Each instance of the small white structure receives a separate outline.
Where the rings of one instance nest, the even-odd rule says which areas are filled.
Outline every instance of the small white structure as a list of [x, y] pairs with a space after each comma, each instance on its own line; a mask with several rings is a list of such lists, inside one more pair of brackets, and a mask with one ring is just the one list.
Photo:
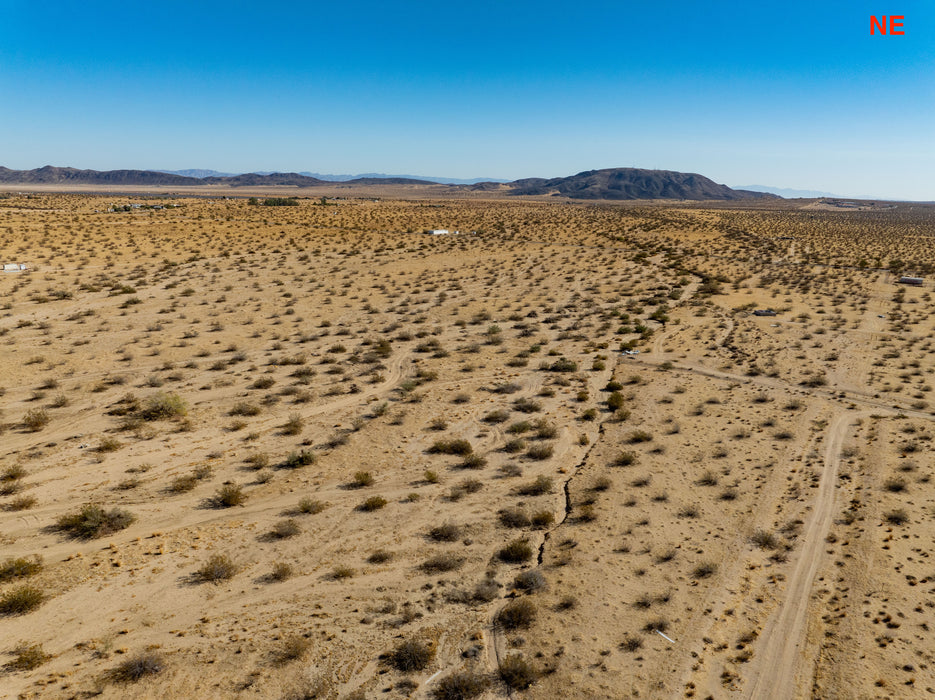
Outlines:
[[428, 230], [427, 233], [431, 235], [445, 235], [449, 234], [449, 230], [445, 229], [431, 229], [433, 230]]
[[27, 269], [27, 265], [24, 263], [10, 263], [8, 264], [3, 264], [3, 271], [23, 271]]
[[903, 284], [914, 286], [922, 286], [924, 282], [924, 279], [920, 277], [908, 276], [903, 276], [899, 278], [898, 283]]

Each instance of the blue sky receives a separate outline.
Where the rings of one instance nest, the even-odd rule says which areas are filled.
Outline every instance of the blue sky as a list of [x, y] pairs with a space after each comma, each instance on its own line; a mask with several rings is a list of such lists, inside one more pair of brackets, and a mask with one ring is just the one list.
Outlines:
[[[629, 166], [699, 172], [719, 182], [817, 189], [844, 194], [935, 200], [935, 2], [931, 0], [854, 0], [839, 2], [560, 2], [374, 2], [368, 1], [272, 3], [163, 0], [157, 3], [0, 0], [0, 166], [25, 169], [50, 164], [99, 169], [134, 168], [406, 173], [456, 177], [553, 177], [595, 168]], [[905, 36], [870, 36], [870, 15], [904, 14]]]

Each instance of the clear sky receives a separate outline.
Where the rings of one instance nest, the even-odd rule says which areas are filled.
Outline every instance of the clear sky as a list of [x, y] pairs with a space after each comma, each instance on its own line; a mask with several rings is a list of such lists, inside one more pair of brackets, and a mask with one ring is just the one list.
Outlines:
[[[758, 184], [900, 198], [935, 200], [935, 0], [737, 2], [481, 0], [455, 2], [342, 0], [325, 2], [187, 1], [0, 0], [0, 165], [23, 170], [48, 164], [98, 169], [135, 168], [404, 173], [456, 177], [555, 177], [595, 168], [628, 166], [698, 172], [727, 185]], [[870, 16], [904, 15], [905, 36], [870, 36]]]

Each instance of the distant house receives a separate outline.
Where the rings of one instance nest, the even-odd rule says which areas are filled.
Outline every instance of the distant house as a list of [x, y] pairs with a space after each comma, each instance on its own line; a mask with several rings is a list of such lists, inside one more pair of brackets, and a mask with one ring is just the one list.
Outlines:
[[434, 229], [428, 230], [425, 232], [432, 235], [445, 235], [449, 234], [449, 230], [445, 229]]
[[899, 278], [898, 283], [903, 284], [914, 286], [923, 286], [924, 279], [920, 277], [903, 276]]
[[23, 271], [27, 269], [27, 265], [24, 263], [7, 263], [2, 266], [3, 271]]
[[753, 314], [756, 316], [776, 316], [777, 312], [771, 309], [757, 309], [759, 310], [754, 310]]

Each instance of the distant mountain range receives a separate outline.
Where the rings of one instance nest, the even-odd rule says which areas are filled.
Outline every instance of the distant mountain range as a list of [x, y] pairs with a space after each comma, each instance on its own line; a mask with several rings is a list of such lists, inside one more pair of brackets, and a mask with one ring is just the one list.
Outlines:
[[760, 185], [745, 185], [743, 186], [732, 186], [737, 189], [774, 194], [786, 198], [843, 198], [842, 196], [831, 193], [820, 191], [792, 189], [793, 188], [779, 188]]
[[[301, 171], [297, 174], [324, 181], [333, 182], [341, 182], [376, 179], [383, 180], [415, 180], [443, 184], [474, 184], [482, 182], [508, 182], [505, 180], [494, 178], [477, 178], [465, 179], [429, 176], [407, 175], [396, 175], [381, 173], [341, 174], [325, 174], [305, 171]], [[197, 178], [222, 177], [232, 177], [243, 173], [233, 173], [204, 169], [188, 169], [184, 170], [155, 170], [159, 172]], [[258, 171], [254, 174], [263, 175], [272, 175], [274, 171]]]
[[648, 170], [632, 168], [615, 168], [587, 171], [572, 176], [555, 178], [527, 178], [510, 182], [496, 181], [440, 183], [436, 180], [368, 174], [344, 180], [329, 180], [304, 173], [252, 173], [232, 175], [208, 170], [193, 170], [172, 172], [139, 170], [94, 171], [63, 167], [45, 166], [34, 170], [11, 170], [0, 166], [0, 183], [13, 184], [131, 186], [152, 186], [187, 187], [209, 185], [240, 187], [289, 186], [300, 188], [312, 188], [339, 183], [346, 186], [395, 184], [400, 185], [439, 185], [458, 190], [494, 192], [507, 195], [533, 195], [562, 196], [574, 199], [632, 200], [637, 199], [726, 200], [770, 198], [776, 194], [729, 188], [699, 174], [662, 170]]

